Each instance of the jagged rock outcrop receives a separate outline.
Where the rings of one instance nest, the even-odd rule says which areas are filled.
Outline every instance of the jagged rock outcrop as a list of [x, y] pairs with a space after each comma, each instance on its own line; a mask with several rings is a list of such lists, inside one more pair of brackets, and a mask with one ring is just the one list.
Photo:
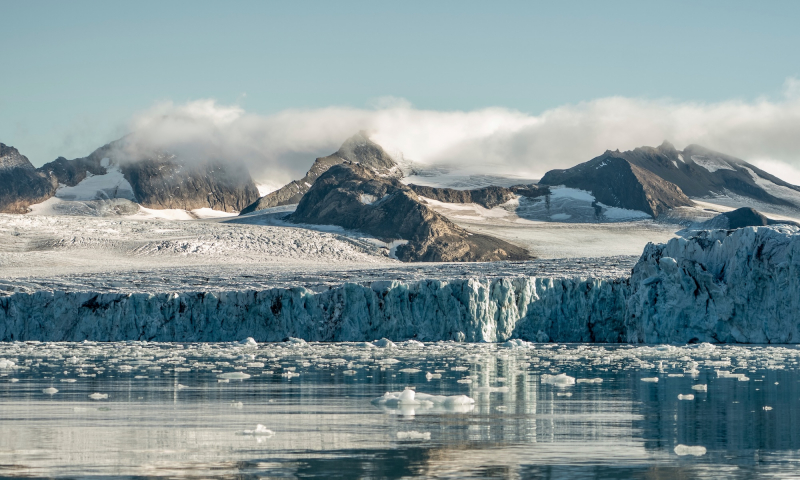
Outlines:
[[0, 143], [0, 213], [26, 213], [29, 205], [37, 203], [45, 200], [53, 195], [58, 185], [51, 177], [35, 169], [28, 159], [13, 147]]
[[0, 341], [33, 340], [45, 341], [122, 340], [175, 341], [231, 341], [253, 336], [258, 341], [277, 341], [290, 336], [312, 341], [367, 341], [383, 338], [399, 340], [501, 342], [517, 337], [528, 341], [667, 343], [708, 342], [753, 343], [800, 343], [800, 229], [793, 227], [751, 227], [734, 230], [711, 231], [690, 239], [676, 238], [666, 244], [648, 245], [629, 278], [617, 279], [517, 277], [513, 278], [401, 281], [379, 281], [366, 285], [349, 283], [317, 293], [300, 287], [219, 292], [157, 293], [35, 292], [0, 297]]
[[618, 152], [607, 151], [602, 155], [582, 164], [563, 170], [551, 170], [544, 175], [538, 184], [553, 186], [563, 185], [567, 187], [588, 191], [595, 197], [596, 201], [608, 206], [641, 211], [655, 217], [673, 208], [694, 205], [678, 186], [633, 163]]
[[393, 177], [401, 177], [402, 173], [390, 155], [383, 150], [381, 146], [371, 141], [365, 132], [361, 131], [345, 141], [337, 152], [326, 157], [317, 158], [307, 173], [302, 179], [293, 181], [277, 190], [262, 197], [242, 210], [241, 214], [245, 214], [268, 208], [299, 203], [304, 194], [308, 191], [319, 176], [326, 172], [332, 166], [346, 162], [359, 163], [373, 169], [381, 174]]
[[333, 166], [320, 176], [301, 200], [296, 210], [288, 219], [297, 223], [336, 225], [374, 236], [388, 243], [400, 241], [407, 242], [396, 247], [396, 257], [404, 261], [472, 261], [523, 260], [532, 258], [524, 249], [499, 239], [479, 234], [473, 234], [456, 225], [423, 204], [413, 190], [394, 178], [380, 175], [370, 168], [359, 163], [346, 163]]

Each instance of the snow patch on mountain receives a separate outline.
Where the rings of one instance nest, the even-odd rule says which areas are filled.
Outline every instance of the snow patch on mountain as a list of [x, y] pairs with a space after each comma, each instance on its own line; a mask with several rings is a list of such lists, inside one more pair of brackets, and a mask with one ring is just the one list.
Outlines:
[[691, 159], [698, 165], [713, 173], [719, 170], [729, 170], [736, 171], [730, 164], [723, 160], [719, 158], [706, 156], [702, 155], [692, 155]]

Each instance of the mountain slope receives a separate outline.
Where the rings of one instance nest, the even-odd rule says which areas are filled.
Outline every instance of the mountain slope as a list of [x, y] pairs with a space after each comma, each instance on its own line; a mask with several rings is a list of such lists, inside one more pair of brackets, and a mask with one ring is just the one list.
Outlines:
[[298, 207], [288, 220], [297, 223], [335, 225], [369, 234], [385, 242], [399, 244], [396, 248], [396, 258], [405, 261], [472, 261], [525, 260], [531, 258], [527, 251], [517, 246], [493, 237], [468, 232], [427, 207], [411, 189], [394, 178], [379, 175], [372, 169], [360, 164], [350, 162], [331, 167], [321, 175], [300, 201]]
[[326, 157], [317, 158], [307, 173], [302, 179], [293, 181], [277, 190], [262, 197], [242, 210], [241, 214], [249, 213], [278, 206], [296, 204], [311, 187], [316, 180], [332, 166], [346, 162], [360, 163], [386, 175], [393, 176], [402, 176], [396, 164], [389, 154], [384, 151], [382, 147], [370, 140], [365, 132], [361, 131], [351, 137], [344, 142], [337, 152]]
[[561, 185], [591, 192], [596, 201], [608, 206], [641, 211], [655, 217], [672, 208], [692, 205], [691, 200], [683, 193], [679, 187], [640, 167], [615, 152], [607, 151], [602, 155], [582, 164], [563, 170], [552, 170], [546, 173], [538, 184], [543, 185], [556, 186]]

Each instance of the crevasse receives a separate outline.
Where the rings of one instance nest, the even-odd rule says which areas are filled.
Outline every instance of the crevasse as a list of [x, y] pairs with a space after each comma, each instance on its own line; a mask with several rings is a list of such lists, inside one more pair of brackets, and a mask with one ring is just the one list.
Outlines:
[[414, 282], [382, 281], [364, 285], [349, 283], [318, 293], [302, 288], [184, 293], [111, 293], [35, 291], [0, 298], [0, 340], [80, 341], [85, 339], [100, 341], [140, 340], [157, 341], [231, 341], [253, 336], [257, 341], [279, 341], [290, 336], [312, 341], [367, 341], [377, 339], [435, 341], [502, 342], [515, 337], [529, 341], [662, 343], [687, 342], [797, 343], [800, 338], [800, 231], [794, 227], [763, 227], [705, 232], [691, 239], [677, 238], [660, 245], [648, 244], [628, 279], [514, 277], [497, 279], [426, 280]]

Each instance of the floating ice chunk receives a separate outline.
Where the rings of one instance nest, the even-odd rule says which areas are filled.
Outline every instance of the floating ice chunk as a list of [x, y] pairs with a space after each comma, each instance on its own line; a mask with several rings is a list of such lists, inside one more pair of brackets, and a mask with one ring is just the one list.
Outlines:
[[50, 387], [42, 390], [43, 393], [49, 395], [53, 395], [59, 392], [58, 391], [56, 388]]
[[705, 447], [701, 446], [687, 446], [682, 444], [678, 444], [674, 449], [674, 451], [677, 455], [682, 456], [690, 455], [695, 456], [700, 456], [705, 455], [707, 451]]
[[660, 380], [659, 379], [658, 377], [645, 377], [640, 380], [644, 382], [656, 383]]
[[88, 397], [94, 400], [99, 400], [106, 399], [108, 398], [108, 394], [104, 394], [95, 392], [95, 393], [90, 394]]
[[429, 381], [433, 379], [441, 379], [441, 374], [439, 373], [435, 373], [427, 372], [426, 375], [426, 379]]
[[78, 381], [75, 379], [67, 378], [65, 379], [61, 379], [60, 382], [67, 383], [74, 383]]
[[382, 348], [396, 348], [396, 347], [395, 343], [388, 339], [385, 338], [381, 338], [383, 339], [373, 341], [372, 343], [375, 347]]
[[264, 368], [265, 364], [261, 362], [249, 362], [251, 363], [246, 363], [246, 367], [251, 368]]
[[19, 379], [15, 378], [10, 378], [9, 381], [11, 383], [15, 383], [19, 381]]
[[307, 343], [304, 339], [292, 337], [289, 337], [286, 343], [287, 343], [291, 346], [300, 347], [305, 346], [308, 344]]
[[348, 376], [352, 376], [357, 374], [357, 371], [355, 370], [346, 370], [342, 372], [343, 374]]
[[412, 374], [420, 372], [421, 370], [417, 368], [403, 368], [405, 369], [400, 369], [399, 372]]
[[226, 378], [224, 379], [217, 379], [218, 383], [229, 383], [230, 380]]
[[216, 376], [220, 379], [224, 379], [231, 380], [231, 379], [240, 380], [251, 378], [251, 375], [238, 371], [234, 372], [227, 372]]
[[16, 364], [16, 363], [10, 360], [6, 359], [0, 359], [0, 369], [10, 369], [15, 368]]
[[468, 378], [463, 378], [465, 379], [461, 379], [457, 380], [457, 383], [467, 384], [471, 384], [473, 382], [472, 379]]
[[501, 393], [506, 393], [509, 391], [509, 387], [505, 386], [496, 387], [487, 386], [483, 387], [474, 387], [473, 390], [474, 392], [485, 393], [483, 392], [492, 393], [496, 392]]
[[258, 343], [251, 337], [247, 337], [247, 338], [238, 342], [239, 345], [246, 346], [254, 347], [258, 345]]
[[694, 398], [695, 398], [693, 394], [679, 394], [678, 397], [679, 400], [694, 400]]
[[696, 391], [701, 392], [707, 392], [708, 388], [709, 387], [705, 384], [696, 384], [698, 385], [693, 385], [691, 388]]
[[763, 409], [765, 411], [769, 411], [773, 410], [773, 407], [769, 406], [764, 406]]
[[241, 402], [234, 402], [232, 401], [230, 405], [232, 408], [241, 409], [243, 408], [243, 403]]
[[603, 378], [594, 378], [590, 379], [577, 379], [576, 382], [579, 383], [587, 383], [591, 384], [594, 383], [598, 384], [603, 382]]
[[387, 392], [383, 396], [373, 400], [374, 404], [381, 406], [396, 408], [400, 406], [435, 407], [442, 407], [446, 409], [452, 409], [461, 410], [456, 407], [474, 405], [475, 400], [465, 395], [443, 396], [418, 393], [410, 388], [406, 388], [403, 392]]
[[550, 384], [558, 386], [566, 386], [573, 385], [577, 382], [575, 378], [567, 375], [564, 373], [555, 375], [543, 374], [541, 377], [541, 382], [544, 384]]
[[408, 432], [397, 432], [397, 438], [403, 440], [430, 440], [431, 436], [431, 432], [406, 431]]
[[176, 389], [179, 390], [185, 389], [189, 387], [186, 386], [181, 384], [177, 384]]
[[407, 340], [405, 341], [400, 343], [401, 346], [409, 348], [424, 348], [424, 343], [414, 340]]
[[569, 397], [573, 396], [571, 392], [559, 392], [555, 394], [558, 396]]
[[281, 376], [287, 378], [291, 379], [291, 378], [300, 376], [300, 374], [293, 371], [287, 371], [283, 373], [282, 372]]
[[245, 430], [241, 433], [244, 435], [251, 435], [265, 437], [272, 437], [275, 433], [261, 424], [257, 424], [256, 428], [253, 430]]
[[522, 349], [533, 348], [533, 344], [520, 339], [511, 339], [500, 345], [502, 348], [515, 349]]

